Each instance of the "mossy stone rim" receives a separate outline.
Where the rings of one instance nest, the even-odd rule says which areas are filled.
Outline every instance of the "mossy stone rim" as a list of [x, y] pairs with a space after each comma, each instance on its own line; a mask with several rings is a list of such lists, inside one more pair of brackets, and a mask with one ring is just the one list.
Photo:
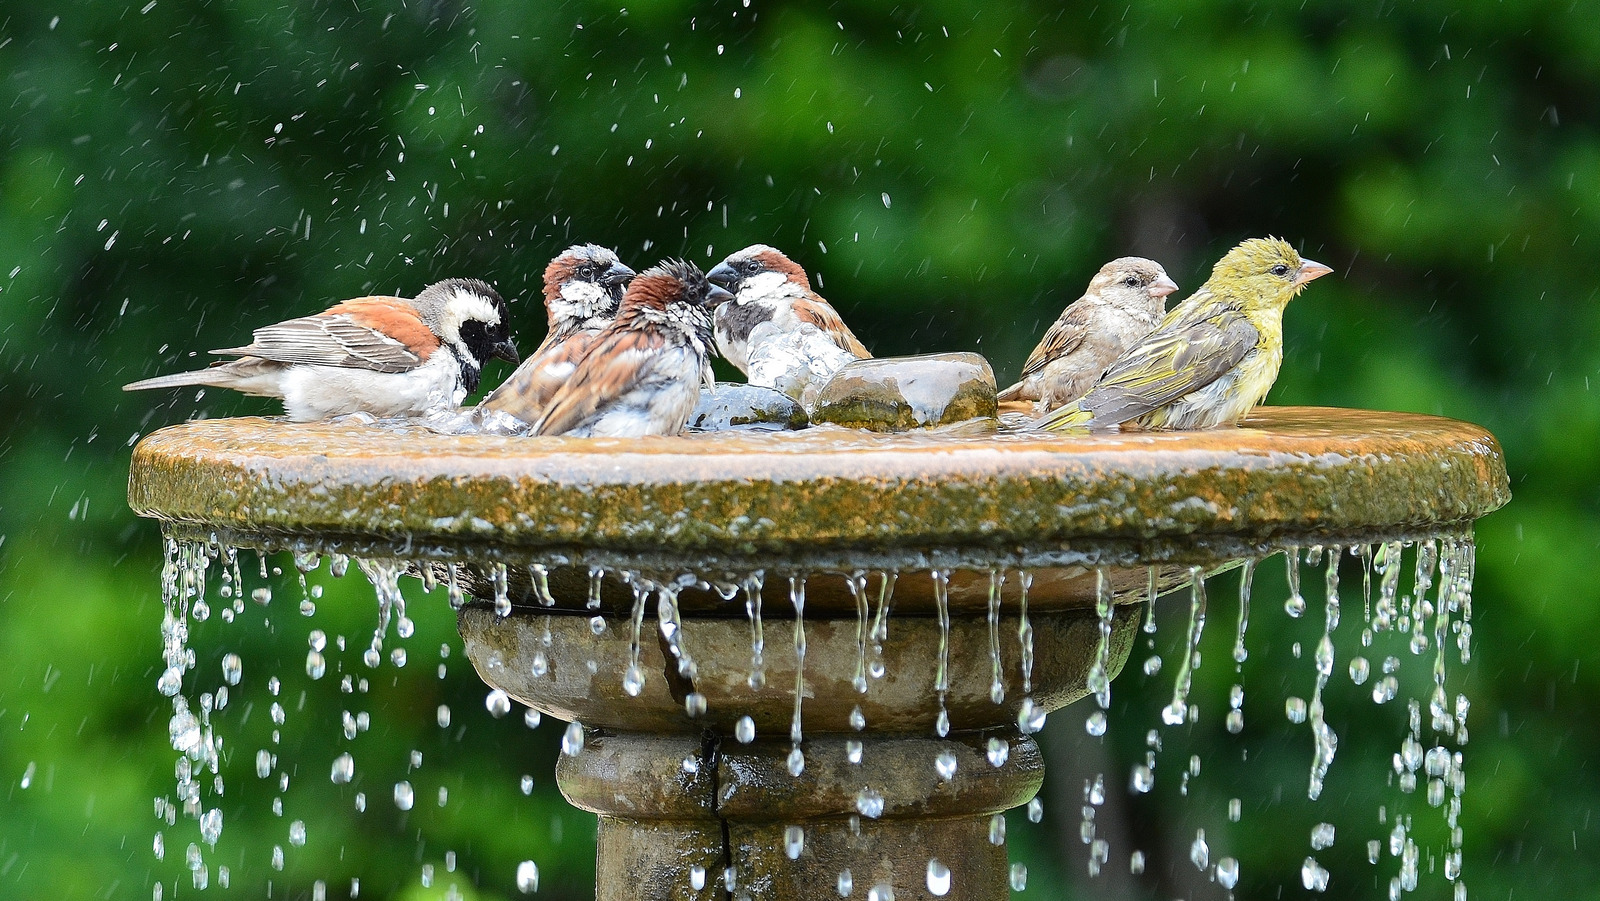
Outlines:
[[1414, 537], [1461, 527], [1508, 502], [1509, 488], [1502, 452], [1494, 437], [1478, 426], [1433, 416], [1324, 408], [1261, 408], [1241, 428], [1194, 432], [1109, 434], [873, 435], [834, 428], [783, 434], [733, 433], [625, 440], [438, 435], [412, 425], [395, 431], [353, 423], [297, 424], [258, 418], [195, 421], [162, 429], [137, 444], [130, 472], [129, 503], [138, 514], [164, 520], [181, 534], [215, 534], [238, 543], [401, 555], [498, 559], [553, 557], [569, 562], [792, 563], [798, 566], [931, 566], [978, 560], [1011, 565], [1213, 559], [1296, 543], [1346, 544], [1386, 537]]

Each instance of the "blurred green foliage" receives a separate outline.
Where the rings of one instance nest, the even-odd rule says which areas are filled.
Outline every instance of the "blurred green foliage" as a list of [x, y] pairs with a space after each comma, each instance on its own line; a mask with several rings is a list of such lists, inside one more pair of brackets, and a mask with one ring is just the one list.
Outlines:
[[[155, 860], [151, 800], [172, 786], [158, 674], [157, 528], [129, 515], [123, 498], [128, 448], [138, 436], [174, 420], [271, 410], [256, 398], [121, 393], [122, 382], [187, 366], [253, 327], [368, 291], [407, 292], [444, 275], [485, 276], [509, 295], [529, 349], [543, 328], [536, 292], [544, 261], [573, 240], [608, 243], [640, 267], [672, 254], [707, 263], [756, 240], [789, 250], [879, 353], [979, 349], [1006, 377], [1102, 260], [1130, 252], [1156, 257], [1188, 288], [1239, 238], [1278, 233], [1336, 269], [1288, 310], [1286, 367], [1271, 400], [1437, 412], [1489, 425], [1505, 445], [1517, 500], [1481, 523], [1465, 869], [1475, 897], [1597, 895], [1597, 772], [1595, 552], [1600, 543], [1600, 279], [1600, 5], [1592, 2], [1266, 4], [1204, 0], [1140, 4], [687, 2], [355, 4], [154, 0], [146, 4], [10, 5], [0, 27], [0, 406], [0, 896], [70, 898], [148, 897], [154, 880], [187, 898], [180, 839]], [[511, 895], [516, 860], [538, 859], [547, 896], [585, 896], [593, 821], [564, 807], [548, 783], [556, 729], [489, 719], [476, 678], [455, 655], [445, 680], [427, 685], [436, 646], [454, 642], [447, 609], [419, 600], [411, 691], [362, 738], [377, 782], [422, 748], [430, 792], [447, 782], [452, 802], [397, 822], [385, 790], [368, 787], [385, 816], [350, 820], [311, 804], [327, 753], [296, 774], [284, 819], [270, 813], [270, 786], [229, 785], [228, 834], [253, 844], [232, 866], [263, 881], [267, 847], [285, 842], [285, 819], [305, 816], [315, 840], [291, 850], [281, 892], [308, 897], [305, 879], [373, 872], [361, 897], [432, 897], [453, 880], [470, 898]], [[1080, 873], [1075, 818], [1070, 784], [1042, 833], [1018, 840], [1041, 898], [1070, 888], [1049, 874]], [[258, 641], [294, 671], [309, 627], [287, 605]], [[364, 587], [347, 578], [319, 606], [356, 637], [371, 613]], [[438, 702], [460, 710], [469, 740], [430, 725]], [[342, 703], [328, 681], [305, 708], [329, 716]], [[446, 848], [474, 863], [446, 880]], [[262, 739], [251, 731], [231, 751], [245, 762]], [[1333, 891], [1371, 898], [1383, 888], [1335, 883]], [[1181, 866], [1189, 837], [1160, 838]], [[420, 886], [424, 862], [439, 866], [432, 890]], [[540, 784], [531, 797], [517, 791], [522, 772]], [[1365, 759], [1347, 742], [1337, 766]]]

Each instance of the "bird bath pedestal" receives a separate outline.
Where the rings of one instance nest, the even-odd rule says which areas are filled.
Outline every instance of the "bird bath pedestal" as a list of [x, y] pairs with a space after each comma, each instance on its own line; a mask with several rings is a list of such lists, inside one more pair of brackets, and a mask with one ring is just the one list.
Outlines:
[[1184, 433], [1099, 435], [873, 436], [826, 428], [786, 434], [726, 433], [646, 440], [519, 439], [248, 419], [187, 422], [149, 436], [134, 451], [129, 502], [176, 534], [244, 545], [401, 559], [429, 569], [453, 560], [477, 600], [458, 613], [467, 653], [486, 682], [545, 714], [576, 722], [556, 775], [569, 801], [600, 816], [597, 896], [603, 900], [732, 897], [795, 899], [831, 896], [847, 871], [856, 898], [887, 884], [897, 897], [1006, 898], [1006, 855], [993, 815], [1029, 801], [1042, 783], [1042, 755], [1027, 731], [1032, 711], [1051, 711], [1088, 695], [1096, 664], [1112, 677], [1128, 655], [1151, 580], [1169, 588], [1222, 563], [1299, 545], [1344, 545], [1421, 537], [1464, 527], [1509, 498], [1499, 445], [1481, 428], [1432, 416], [1268, 407], [1237, 429]]

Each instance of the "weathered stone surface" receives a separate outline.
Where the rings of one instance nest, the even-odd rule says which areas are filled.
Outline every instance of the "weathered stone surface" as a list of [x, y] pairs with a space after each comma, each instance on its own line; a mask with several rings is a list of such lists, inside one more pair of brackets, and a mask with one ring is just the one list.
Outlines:
[[406, 557], [518, 559], [564, 555], [575, 564], [625, 565], [691, 560], [704, 567], [788, 564], [818, 568], [1040, 565], [1213, 561], [1293, 543], [1352, 544], [1381, 537], [1414, 537], [1469, 522], [1510, 499], [1503, 456], [1494, 438], [1478, 426], [1419, 414], [1308, 408], [1261, 408], [1239, 428], [1189, 432], [1076, 435], [1021, 434], [963, 438], [917, 432], [888, 437], [818, 428], [784, 433], [731, 432], [636, 440], [462, 436], [329, 423], [296, 424], [255, 418], [190, 422], [160, 430], [142, 440], [132, 455], [129, 496], [134, 511], [244, 543], [306, 546]]
[[813, 421], [883, 432], [898, 432], [953, 423], [980, 417], [996, 417], [997, 408], [995, 379], [989, 363], [980, 355], [972, 353], [950, 353], [855, 361], [838, 370], [819, 393], [811, 411]]
[[[695, 618], [685, 625], [683, 642], [698, 672], [683, 677], [663, 646], [653, 619], [645, 625], [637, 661], [644, 680], [637, 696], [628, 696], [622, 682], [631, 658], [629, 620], [607, 616], [605, 631], [593, 635], [589, 617], [518, 608], [502, 620], [488, 606], [472, 605], [461, 610], [458, 621], [467, 656], [487, 683], [551, 717], [611, 729], [697, 734], [707, 729], [731, 736], [740, 717], [751, 716], [757, 738], [789, 735], [797, 673], [793, 642], [795, 623], [782, 608], [770, 610], [765, 618], [764, 682], [751, 688], [751, 635], [746, 621], [722, 617]], [[855, 617], [805, 620], [805, 691], [801, 722], [806, 733], [851, 732], [850, 713], [858, 705], [871, 730], [932, 733], [940, 707], [935, 685], [940, 630], [933, 616], [895, 617], [882, 647], [883, 677], [862, 673], [868, 690], [857, 690], [858, 666], [870, 666], [871, 645], [862, 658]], [[989, 696], [993, 674], [988, 621], [983, 614], [952, 618], [948, 636], [946, 709], [953, 730], [993, 729], [1015, 724], [1024, 693], [1017, 606], [1007, 603], [1000, 619], [999, 676], [1006, 695], [999, 705]], [[1050, 613], [1030, 611], [1033, 640], [1032, 699], [1038, 708], [1051, 712], [1085, 696], [1099, 630], [1093, 609]], [[1119, 673], [1136, 636], [1140, 605], [1117, 606], [1108, 656], [1112, 675]], [[692, 691], [705, 696], [705, 713], [691, 717], [684, 702]], [[543, 675], [535, 676], [534, 655], [544, 655]], [[547, 648], [541, 640], [547, 627], [553, 640]]]
[[778, 390], [754, 385], [734, 383], [717, 383], [712, 389], [702, 390], [698, 403], [688, 422], [688, 428], [698, 431], [722, 431], [734, 429], [779, 430], [805, 428], [808, 423], [806, 412], [798, 402]]

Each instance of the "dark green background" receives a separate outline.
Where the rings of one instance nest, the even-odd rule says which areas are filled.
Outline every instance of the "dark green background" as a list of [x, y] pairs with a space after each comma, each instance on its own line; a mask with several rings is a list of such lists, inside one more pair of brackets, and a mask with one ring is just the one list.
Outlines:
[[[127, 449], [139, 435], [191, 416], [270, 412], [272, 404], [218, 393], [122, 394], [122, 382], [200, 364], [192, 355], [235, 343], [249, 328], [370, 291], [408, 292], [444, 275], [484, 276], [510, 297], [526, 350], [543, 331], [536, 287], [545, 261], [573, 240], [611, 244], [639, 268], [669, 254], [706, 264], [757, 240], [788, 250], [878, 353], [978, 349], [1005, 378], [1103, 260], [1130, 252], [1158, 258], [1187, 290], [1240, 238], [1277, 233], [1335, 269], [1288, 309], [1285, 370], [1270, 400], [1442, 413], [1488, 425], [1505, 445], [1516, 501], [1481, 523], [1465, 833], [1472, 898], [1598, 896], [1595, 749], [1594, 561], [1600, 540], [1600, 303], [1600, 3], [1156, 3], [694, 4], [400, 3], [136, 2], [7, 6], [0, 23], [0, 761], [0, 897], [147, 898], [159, 878], [168, 898], [192, 896], [182, 858], [194, 824], [168, 829], [166, 860], [154, 860], [152, 798], [173, 785], [159, 674], [158, 530], [126, 511]], [[488, 718], [477, 679], [454, 652], [446, 679], [434, 678], [440, 645], [455, 641], [442, 597], [413, 601], [419, 627], [405, 671], [386, 666], [358, 703], [300, 669], [309, 628], [358, 637], [372, 625], [369, 589], [351, 576], [330, 586], [315, 619], [297, 616], [298, 585], [280, 582], [268, 630], [258, 607], [218, 640], [255, 651], [234, 714], [272, 671], [311, 693], [282, 740], [306, 745], [280, 820], [250, 762], [266, 740], [263, 710], [236, 730], [223, 846], [207, 860], [234, 870], [234, 895], [262, 895], [269, 847], [300, 817], [312, 836], [277, 877], [276, 897], [307, 897], [317, 877], [338, 897], [363, 873], [363, 897], [510, 896], [516, 860], [539, 860], [545, 896], [584, 896], [593, 822], [565, 808], [549, 783], [557, 728]], [[1074, 786], [1062, 782], [1042, 830], [1013, 817], [1013, 853], [1033, 862], [1032, 897], [1062, 897], [1084, 883]], [[1297, 861], [1306, 852], [1301, 806], [1245, 818], [1246, 895], [1298, 894]], [[1368, 832], [1399, 721], [1373, 716], [1343, 676], [1345, 750], [1371, 742], [1375, 770], [1329, 791]], [[1140, 892], [1220, 897], [1184, 859], [1194, 827], [1179, 816], [1139, 826], [1162, 874]], [[341, 709], [372, 709], [374, 727], [358, 739], [371, 807], [364, 817], [325, 778]], [[1232, 755], [1222, 732], [1230, 606], [1218, 602], [1199, 689], [1210, 692], [1207, 760]], [[1393, 862], [1368, 867], [1355, 825], [1342, 826], [1332, 896], [1382, 897]], [[1309, 661], [1285, 658], [1281, 674], [1262, 668], [1260, 722], [1279, 720], [1282, 693], [1308, 694]], [[398, 818], [388, 793], [412, 749], [424, 750], [417, 812]], [[1263, 613], [1260, 658], [1315, 629]], [[1310, 747], [1302, 732], [1283, 769], [1287, 796], [1300, 795]], [[1140, 755], [1148, 710], [1112, 736]], [[1051, 720], [1063, 748], [1080, 732], [1074, 712]], [[214, 685], [219, 649], [201, 644], [201, 673]], [[457, 711], [451, 731], [433, 725], [439, 702]], [[1125, 677], [1119, 704], [1142, 688]], [[1424, 894], [1446, 896], [1437, 873]]]

